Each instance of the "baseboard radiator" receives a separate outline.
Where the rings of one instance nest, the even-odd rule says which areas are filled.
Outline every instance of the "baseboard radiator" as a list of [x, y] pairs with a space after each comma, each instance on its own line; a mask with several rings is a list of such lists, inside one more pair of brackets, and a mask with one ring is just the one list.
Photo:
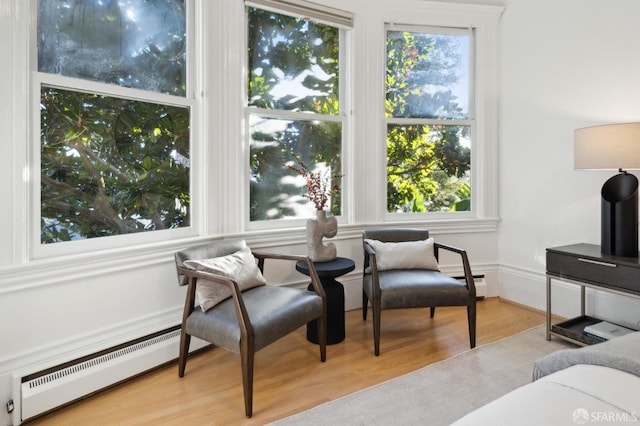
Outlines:
[[[178, 355], [180, 332], [179, 326], [76, 360], [32, 374], [14, 378], [14, 384], [19, 387], [19, 404], [15, 404], [13, 424], [18, 424], [104, 389], [176, 359]], [[190, 350], [197, 350], [207, 343], [193, 338]], [[17, 393], [14, 388], [14, 399]]]

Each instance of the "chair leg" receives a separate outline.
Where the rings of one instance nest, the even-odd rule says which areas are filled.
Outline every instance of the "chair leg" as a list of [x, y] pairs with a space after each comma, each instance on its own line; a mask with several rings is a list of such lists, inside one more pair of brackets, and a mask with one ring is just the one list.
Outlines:
[[375, 356], [379, 356], [380, 350], [380, 339], [381, 311], [381, 307], [379, 303], [373, 302], [373, 320], [374, 342], [374, 352]]
[[435, 313], [435, 307], [430, 307], [430, 318], [433, 318]]
[[475, 300], [467, 307], [468, 315], [469, 332], [470, 342], [470, 348], [474, 348], [476, 345], [476, 305]]
[[326, 315], [317, 320], [316, 322], [318, 329], [318, 338], [320, 350], [320, 356], [321, 362], [326, 362], [326, 355], [327, 333], [327, 319]]
[[188, 355], [189, 346], [190, 344], [191, 336], [185, 332], [183, 327], [181, 334], [179, 354], [179, 377], [183, 377], [185, 372]]
[[242, 372], [244, 396], [245, 408], [245, 414], [247, 418], [251, 418], [252, 414], [253, 386], [254, 355], [253, 345], [245, 345], [241, 344], [241, 356]]
[[363, 320], [367, 321], [366, 320], [367, 318], [368, 304], [368, 299], [366, 294], [364, 290], [362, 292], [362, 310]]

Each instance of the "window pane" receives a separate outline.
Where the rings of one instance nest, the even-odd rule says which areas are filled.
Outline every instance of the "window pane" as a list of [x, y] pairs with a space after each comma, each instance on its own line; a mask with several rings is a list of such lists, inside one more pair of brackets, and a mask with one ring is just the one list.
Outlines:
[[414, 212], [470, 211], [470, 126], [413, 125], [389, 125], [387, 131], [387, 211], [391, 213]]
[[[250, 217], [251, 221], [314, 216], [315, 207], [302, 195], [306, 193], [305, 181], [291, 170], [287, 169], [286, 165], [299, 159], [312, 171], [317, 167], [329, 167], [333, 174], [341, 174], [341, 123], [277, 119], [252, 116], [251, 120], [250, 183]], [[341, 201], [339, 195], [331, 198], [330, 209], [332, 214], [339, 215], [341, 211]], [[339, 184], [340, 179], [336, 178], [333, 184]]]
[[443, 35], [414, 32], [388, 31], [387, 36], [386, 117], [402, 118], [468, 119], [469, 85], [469, 35]]
[[189, 226], [190, 181], [189, 176], [189, 110], [184, 107], [174, 107], [46, 87], [41, 89], [41, 243], [50, 243]]
[[331, 26], [255, 8], [248, 8], [248, 71], [248, 106], [278, 110], [290, 110], [335, 115], [339, 114], [339, 86], [339, 29]]
[[186, 94], [186, 33], [185, 0], [149, 1], [145, 0], [38, 0], [38, 71], [50, 73], [182, 96]]

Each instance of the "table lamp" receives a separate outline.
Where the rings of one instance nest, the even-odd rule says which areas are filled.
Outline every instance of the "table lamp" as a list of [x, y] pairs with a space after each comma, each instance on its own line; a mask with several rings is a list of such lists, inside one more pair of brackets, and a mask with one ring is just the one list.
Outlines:
[[629, 257], [638, 257], [638, 179], [625, 171], [631, 169], [640, 169], [640, 123], [623, 123], [588, 127], [574, 130], [574, 169], [579, 170], [616, 170], [620, 172], [606, 181], [601, 189], [601, 252], [606, 255]]

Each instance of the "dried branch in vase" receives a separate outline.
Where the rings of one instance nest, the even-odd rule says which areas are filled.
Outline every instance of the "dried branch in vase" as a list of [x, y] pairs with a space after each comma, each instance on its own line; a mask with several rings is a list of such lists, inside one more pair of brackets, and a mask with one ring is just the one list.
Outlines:
[[330, 174], [330, 169], [326, 167], [316, 171], [311, 171], [301, 160], [297, 159], [296, 161], [298, 165], [287, 164], [286, 167], [302, 176], [305, 180], [308, 193], [302, 195], [311, 201], [315, 206], [317, 210], [323, 210], [330, 198], [332, 194], [338, 194], [340, 189], [338, 184], [331, 185], [333, 179], [342, 177], [342, 174]]

